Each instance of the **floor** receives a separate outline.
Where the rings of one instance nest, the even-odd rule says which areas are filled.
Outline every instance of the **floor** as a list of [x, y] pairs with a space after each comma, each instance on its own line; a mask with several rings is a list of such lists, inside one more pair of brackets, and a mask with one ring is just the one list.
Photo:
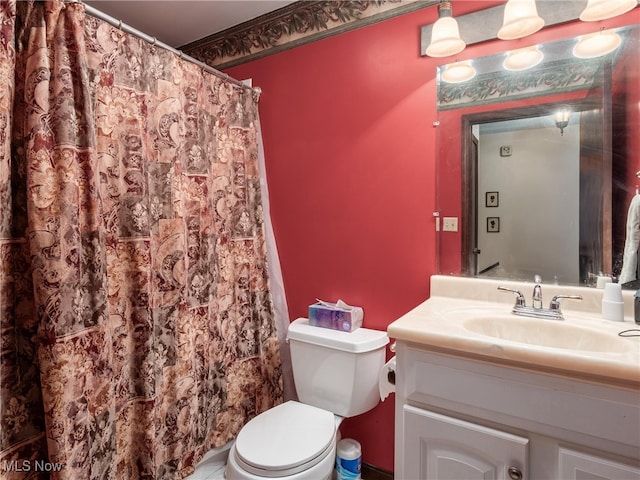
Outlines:
[[394, 476], [392, 472], [380, 469], [372, 465], [367, 464], [363, 462], [362, 469], [362, 480], [393, 480]]
[[209, 451], [203, 458], [203, 460], [198, 464], [194, 473], [184, 480], [221, 480], [225, 478], [224, 474], [227, 456], [231, 445], [229, 444], [223, 447]]

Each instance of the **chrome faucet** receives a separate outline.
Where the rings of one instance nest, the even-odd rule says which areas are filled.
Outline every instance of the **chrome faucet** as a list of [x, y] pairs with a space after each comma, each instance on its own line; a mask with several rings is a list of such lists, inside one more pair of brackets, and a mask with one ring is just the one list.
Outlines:
[[533, 291], [532, 307], [535, 309], [542, 309], [542, 291], [540, 283], [542, 282], [540, 275], [535, 275], [534, 279], [536, 284]]
[[548, 309], [542, 307], [542, 289], [540, 284], [541, 280], [540, 276], [535, 276], [536, 285], [534, 286], [532, 306], [526, 306], [525, 296], [518, 290], [508, 288], [499, 286], [498, 290], [506, 292], [510, 292], [516, 294], [516, 299], [515, 304], [512, 309], [512, 313], [517, 315], [538, 318], [562, 320], [564, 318], [560, 306], [560, 299], [571, 299], [582, 300], [582, 296], [578, 295], [555, 295], [551, 301]]

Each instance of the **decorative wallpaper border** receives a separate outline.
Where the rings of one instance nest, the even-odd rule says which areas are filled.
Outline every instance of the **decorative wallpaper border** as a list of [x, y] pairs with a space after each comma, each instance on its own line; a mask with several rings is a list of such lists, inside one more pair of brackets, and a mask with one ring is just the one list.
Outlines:
[[541, 95], [545, 93], [562, 93], [586, 89], [601, 81], [597, 73], [602, 70], [603, 63], [601, 58], [594, 61], [586, 61], [582, 62], [564, 61], [549, 62], [543, 66], [523, 72], [512, 73], [498, 72], [481, 75], [470, 81], [458, 84], [445, 82], [439, 79], [437, 104], [437, 109], [441, 111], [464, 107], [476, 106], [512, 100], [523, 99]]
[[300, 0], [275, 11], [239, 25], [180, 47], [183, 52], [217, 69], [224, 69], [321, 39], [342, 33], [437, 4], [439, 0], [344, 0], [308, 1]]
[[[572, 51], [578, 38], [570, 37], [538, 45], [544, 52], [544, 61], [533, 68], [517, 72], [505, 70], [502, 66], [505, 54], [497, 54], [473, 59], [472, 63], [479, 73], [475, 78], [463, 83], [448, 83], [442, 80], [441, 73], [444, 66], [439, 66], [437, 107], [439, 111], [524, 99], [545, 95], [589, 89], [593, 86], [600, 86], [603, 82], [607, 64], [612, 67], [619, 61], [625, 50], [636, 52], [638, 43], [637, 33], [633, 33], [638, 24], [615, 28], [615, 32], [621, 37], [622, 43], [615, 51], [602, 56], [590, 59], [581, 59], [573, 56]], [[635, 43], [627, 45], [628, 40]]]

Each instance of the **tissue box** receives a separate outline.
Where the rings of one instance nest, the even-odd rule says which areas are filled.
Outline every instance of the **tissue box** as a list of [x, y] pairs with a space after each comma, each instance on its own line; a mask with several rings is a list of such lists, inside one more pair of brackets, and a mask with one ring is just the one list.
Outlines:
[[350, 332], [362, 326], [363, 318], [363, 309], [359, 307], [350, 306], [340, 300], [336, 304], [332, 303], [320, 301], [309, 306], [309, 325], [343, 331]]

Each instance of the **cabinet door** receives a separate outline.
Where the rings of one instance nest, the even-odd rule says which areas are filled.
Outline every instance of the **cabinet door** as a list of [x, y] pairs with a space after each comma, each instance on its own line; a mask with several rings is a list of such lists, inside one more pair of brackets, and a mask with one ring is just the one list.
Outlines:
[[636, 480], [640, 479], [640, 468], [637, 466], [627, 465], [607, 459], [587, 454], [573, 450], [561, 447], [559, 450], [559, 460], [560, 478], [568, 480]]
[[526, 480], [528, 439], [447, 416], [405, 405], [403, 415], [405, 437], [403, 457], [404, 478], [431, 480], [505, 480], [522, 478]]

